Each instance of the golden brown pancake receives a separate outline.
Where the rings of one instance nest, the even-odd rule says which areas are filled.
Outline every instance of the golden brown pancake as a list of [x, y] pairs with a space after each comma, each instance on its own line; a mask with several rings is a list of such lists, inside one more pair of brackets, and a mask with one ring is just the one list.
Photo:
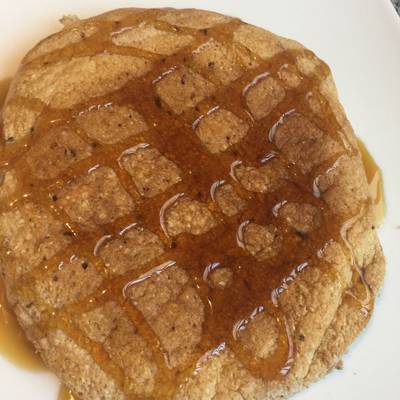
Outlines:
[[384, 260], [375, 229], [374, 211], [356, 139], [339, 101], [329, 68], [311, 52], [298, 43], [224, 15], [192, 9], [120, 9], [85, 20], [64, 17], [64, 30], [43, 40], [26, 55], [13, 82], [2, 113], [0, 267], [6, 285], [8, 299], [25, 333], [45, 362], [80, 399], [283, 399], [306, 387], [332, 369], [369, 320], [384, 273]]

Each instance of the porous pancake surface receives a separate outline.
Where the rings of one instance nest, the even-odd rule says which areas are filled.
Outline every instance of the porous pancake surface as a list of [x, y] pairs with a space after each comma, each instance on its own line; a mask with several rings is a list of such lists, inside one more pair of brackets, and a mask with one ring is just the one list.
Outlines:
[[231, 17], [194, 9], [120, 9], [85, 20], [64, 18], [65, 29], [39, 43], [23, 60], [3, 109], [0, 166], [0, 266], [9, 301], [21, 325], [44, 361], [80, 399], [283, 399], [300, 390], [330, 371], [369, 320], [384, 273], [384, 260], [375, 229], [374, 212], [355, 136], [339, 102], [329, 68], [304, 46]]

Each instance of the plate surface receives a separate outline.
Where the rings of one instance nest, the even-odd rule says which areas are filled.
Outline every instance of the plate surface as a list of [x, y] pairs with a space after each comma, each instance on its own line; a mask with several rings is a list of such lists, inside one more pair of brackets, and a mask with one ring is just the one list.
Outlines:
[[[66, 13], [86, 17], [109, 9], [127, 6], [156, 7], [197, 7], [213, 10], [232, 15], [281, 35], [296, 39], [312, 50], [329, 64], [333, 72], [341, 100], [356, 133], [365, 143], [382, 169], [383, 173], [388, 211], [385, 222], [380, 230], [380, 236], [387, 259], [387, 273], [384, 288], [376, 306], [375, 314], [366, 331], [353, 345], [349, 354], [344, 357], [344, 369], [333, 373], [306, 391], [296, 396], [295, 400], [374, 400], [381, 397], [387, 400], [398, 400], [400, 396], [400, 320], [399, 316], [400, 294], [400, 233], [400, 40], [400, 19], [396, 14], [389, 0], [296, 0], [250, 0], [234, 2], [228, 0], [192, 1], [169, 0], [163, 1], [70, 0], [66, 2], [56, 2], [52, 0], [20, 0], [11, 2], [0, 1], [0, 31], [3, 39], [0, 48], [0, 79], [10, 76], [14, 73], [20, 59], [37, 41], [58, 29], [57, 19]], [[30, 373], [17, 368], [0, 356], [0, 399], [56, 400], [59, 382], [52, 374]]]

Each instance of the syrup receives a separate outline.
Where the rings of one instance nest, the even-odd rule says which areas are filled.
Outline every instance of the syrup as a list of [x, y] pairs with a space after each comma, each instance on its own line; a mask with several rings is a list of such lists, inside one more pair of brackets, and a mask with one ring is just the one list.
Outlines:
[[386, 210], [386, 206], [384, 194], [384, 184], [383, 180], [382, 173], [379, 167], [363, 142], [358, 138], [358, 145], [361, 155], [369, 186], [369, 190], [371, 198], [375, 206], [376, 224], [378, 226], [383, 223], [385, 216]]
[[72, 391], [67, 388], [63, 383], [60, 387], [60, 389], [58, 395], [58, 399], [56, 400], [78, 400], [78, 398], [73, 395]]
[[41, 371], [45, 368], [39, 356], [35, 352], [31, 344], [28, 342], [13, 313], [9, 308], [7, 304], [4, 286], [2, 282], [0, 284], [0, 354], [17, 366], [32, 371]]
[[[170, 251], [168, 256], [186, 269], [199, 288], [199, 293], [206, 308], [206, 320], [204, 324], [202, 340], [198, 347], [199, 353], [204, 354], [212, 349], [218, 349], [226, 340], [237, 357], [255, 376], [274, 379], [289, 372], [294, 349], [286, 321], [272, 301], [266, 299], [266, 293], [279, 289], [282, 281], [286, 284], [285, 276], [292, 277], [294, 265], [303, 266], [310, 255], [330, 240], [339, 236], [339, 232], [333, 233], [340, 221], [332, 227], [324, 227], [313, 240], [313, 249], [300, 247], [301, 239], [294, 237], [288, 240], [282, 253], [274, 262], [278, 266], [257, 262], [246, 254], [236, 245], [235, 234], [240, 223], [246, 220], [252, 220], [259, 224], [266, 224], [271, 216], [264, 210], [272, 210], [277, 198], [261, 199], [257, 195], [246, 198], [247, 208], [240, 217], [232, 217], [207, 234], [196, 237], [185, 235], [177, 238], [175, 249]], [[150, 132], [150, 137], [137, 137], [125, 140], [125, 149], [149, 140], [163, 153], [173, 153], [181, 169], [186, 173], [182, 183], [177, 185], [176, 191], [205, 201], [212, 183], [224, 178], [228, 180], [229, 166], [238, 160], [228, 152], [220, 157], [218, 162], [197, 145], [188, 129], [200, 117], [203, 111], [227, 104], [234, 113], [244, 119], [248, 119], [243, 107], [241, 91], [249, 77], [269, 73], [277, 75], [282, 65], [293, 64], [295, 52], [285, 52], [274, 57], [270, 61], [257, 60], [259, 66], [205, 102], [197, 114], [192, 109], [180, 119], [167, 113], [153, 102], [154, 82], [158, 82], [169, 68], [185, 63], [190, 58], [193, 48], [157, 61], [148, 77], [130, 83], [113, 95], [116, 104], [132, 104], [136, 110], [147, 118], [150, 126], [158, 127], [156, 132]], [[239, 315], [244, 317], [252, 315], [256, 309], [266, 309], [279, 321], [281, 334], [277, 352], [268, 362], [257, 361], [235, 340], [230, 337]], [[238, 145], [238, 152], [247, 162], [255, 164], [260, 154], [269, 154], [275, 147], [259, 132], [266, 132], [286, 112], [296, 107], [301, 112], [307, 109], [305, 94], [317, 90], [317, 80], [304, 78], [299, 88], [290, 93], [278, 108], [262, 122], [251, 123], [252, 127], [242, 145]], [[42, 365], [25, 339], [6, 303], [4, 289], [0, 290], [0, 352], [14, 363], [24, 368], [41, 369]], [[381, 221], [384, 214], [384, 202], [382, 178], [378, 167], [361, 142], [360, 147], [373, 201], [377, 209], [377, 220]], [[136, 216], [140, 223], [163, 237], [159, 221], [159, 212], [168, 197], [161, 195], [153, 199], [141, 199], [136, 196], [137, 206]], [[203, 279], [204, 266], [214, 262], [230, 266], [236, 275], [229, 291], [211, 291]], [[64, 54], [77, 56], [87, 52], [114, 51], [105, 44], [113, 28], [106, 24], [102, 30], [88, 40], [86, 50], [74, 45]], [[104, 165], [114, 165], [121, 152], [120, 146], [110, 146], [72, 170], [74, 174], [80, 175], [99, 161]], [[51, 111], [51, 115], [43, 116], [38, 131], [23, 143], [29, 147], [49, 128], [54, 120], [68, 118], [85, 110], [78, 107], [67, 111]], [[155, 390], [155, 398], [169, 398], [175, 387], [175, 383], [164, 383], [172, 375], [159, 360], [159, 370], [165, 373], [165, 379], [160, 379]], [[308, 202], [319, 204], [319, 200], [293, 186], [279, 195], [289, 201]], [[331, 110], [327, 107], [322, 118], [318, 120], [328, 135], [336, 136], [339, 128]], [[126, 282], [117, 279], [107, 283], [106, 296], [98, 295], [98, 302], [106, 301], [109, 293], [120, 297]], [[222, 42], [231, 40], [232, 27], [228, 25], [209, 29], [207, 34]], [[156, 343], [154, 336], [137, 312], [131, 315], [139, 331], [144, 333], [149, 343]], [[28, 192], [30, 177], [21, 158], [15, 161], [20, 173], [23, 188], [20, 194]], [[44, 184], [33, 196], [34, 201], [48, 207], [48, 191]], [[90, 239], [78, 242], [79, 250], [87, 254], [92, 252], [95, 242]], [[74, 396], [66, 387], [61, 386], [59, 400], [74, 400]], [[311, 186], [309, 181], [298, 173], [299, 187]], [[117, 223], [122, 226], [126, 226], [133, 221], [131, 215]], [[199, 32], [196, 39], [196, 46], [205, 41], [204, 33]], [[46, 56], [49, 62], [55, 61], [60, 54], [56, 52]], [[137, 17], [131, 15], [120, 26], [132, 24]], [[163, 360], [160, 350], [153, 346], [156, 359]], [[10, 80], [6, 80], [1, 83], [3, 97]], [[17, 154], [20, 147], [9, 146], [10, 154]], [[120, 176], [121, 181], [129, 188], [129, 177]], [[51, 321], [43, 321], [42, 329], [46, 329], [51, 325]], [[78, 313], [83, 310], [84, 305], [77, 305], [73, 310]], [[147, 12], [147, 18], [153, 18], [155, 10]], [[325, 76], [329, 71], [325, 65], [321, 65]], [[131, 54], [141, 56], [140, 52], [130, 49]], [[71, 310], [67, 309], [64, 313], [69, 319]], [[121, 227], [115, 225], [109, 228], [116, 231]], [[78, 241], [81, 235], [77, 226], [76, 230]], [[257, 152], [247, 152], [248, 148], [257, 149]], [[56, 312], [53, 318], [64, 318]], [[142, 93], [142, 96], [132, 96], [132, 93]], [[83, 104], [86, 108], [97, 104]], [[60, 181], [67, 180], [69, 176], [63, 176]], [[105, 104], [109, 99], [105, 96], [103, 100]], [[139, 18], [146, 18], [145, 12]]]

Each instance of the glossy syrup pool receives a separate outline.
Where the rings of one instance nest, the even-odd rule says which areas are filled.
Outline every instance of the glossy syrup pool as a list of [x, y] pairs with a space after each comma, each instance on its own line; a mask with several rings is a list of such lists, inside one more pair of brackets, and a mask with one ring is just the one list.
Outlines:
[[369, 186], [370, 195], [374, 203], [375, 207], [376, 222], [378, 226], [383, 223], [386, 211], [386, 206], [384, 192], [384, 183], [381, 170], [368, 150], [366, 146], [361, 139], [358, 139], [358, 146], [360, 151], [366, 174]]
[[[222, 342], [227, 341], [239, 359], [254, 375], [274, 379], [286, 367], [287, 355], [290, 350], [289, 339], [282, 335], [279, 349], [273, 360], [257, 361], [234, 340], [228, 339], [239, 316], [247, 316], [258, 307], [263, 306], [273, 314], [280, 323], [281, 331], [285, 330], [284, 322], [279, 310], [275, 310], [269, 299], [265, 300], [265, 293], [271, 293], [296, 264], [298, 265], [333, 237], [340, 236], [336, 221], [332, 223], [332, 227], [324, 227], [312, 244], [301, 249], [298, 237], [286, 243], [287, 249], [295, 249], [294, 254], [282, 254], [276, 261], [278, 268], [265, 269], [265, 264], [256, 261], [231, 244], [240, 220], [235, 217], [200, 238], [183, 235], [176, 240], [175, 247], [168, 256], [186, 269], [198, 285], [201, 298], [212, 306], [206, 312], [203, 339], [199, 346], [199, 355], [215, 347]], [[200, 148], [187, 132], [187, 126], [199, 117], [194, 111], [186, 114], [184, 123], [172, 115], [168, 115], [154, 103], [152, 82], [166, 70], [177, 64], [184, 64], [193, 48], [155, 62], [155, 66], [148, 77], [128, 85], [113, 95], [113, 101], [119, 104], [131, 104], [165, 135], [151, 136], [154, 145], [163, 153], [175, 153], [177, 148], [181, 149], [180, 154], [175, 154], [182, 170], [194, 174], [185, 174], [184, 182], [178, 185], [178, 190], [203, 200], [213, 181], [227, 176], [228, 166], [240, 157], [255, 165], [259, 157], [274, 150], [273, 146], [257, 134], [260, 130], [266, 132], [284, 111], [295, 108], [306, 113], [305, 95], [311, 92], [318, 93], [319, 79], [304, 79], [299, 88], [288, 92], [287, 99], [268, 118], [253, 124], [243, 144], [237, 146], [236, 154], [226, 152], [217, 163], [215, 158]], [[3, 287], [1, 293], [0, 349], [3, 355], [19, 366], [36, 370], [44, 368], [27, 342], [8, 308]], [[258, 59], [259, 67], [220, 92], [212, 100], [206, 100], [198, 114], [216, 105], [229, 104], [229, 109], [242, 118], [246, 118], [240, 93], [249, 76], [262, 75], [266, 70], [275, 74], [287, 63], [292, 63], [295, 53], [286, 52], [267, 62]], [[236, 277], [233, 287], [229, 292], [219, 291], [210, 291], [208, 287], [201, 286], [204, 265], [217, 260], [223, 265], [231, 265]], [[370, 187], [370, 193], [377, 210], [377, 219], [382, 220], [384, 213], [383, 183], [379, 169], [361, 142], [359, 145]], [[149, 229], [162, 235], [159, 225], [158, 211], [167, 198], [162, 195], [157, 199], [148, 201], [135, 198], [138, 202], [136, 218]], [[257, 196], [249, 196], [247, 210], [241, 215], [241, 219], [251, 219], [260, 224], [269, 223], [264, 209], [271, 209], [277, 198], [267, 199]], [[79, 175], [99, 161], [105, 165], [113, 165], [121, 151], [120, 146], [104, 146], [93, 158], [74, 169], [73, 173]], [[280, 195], [294, 201], [320, 201], [301, 191], [301, 187], [311, 186], [308, 178], [298, 175], [298, 187], [293, 186]], [[86, 50], [76, 49], [93, 53], [104, 50], [104, 39], [114, 28], [106, 23], [103, 32], [87, 41]], [[323, 117], [317, 119], [328, 135], [337, 136], [338, 126], [330, 108], [326, 106]], [[64, 119], [68, 113], [74, 114], [83, 110], [75, 109], [67, 112], [50, 111], [48, 116], [41, 119], [37, 136], [46, 131], [57, 117]], [[222, 42], [231, 40], [231, 27], [212, 28], [206, 33]], [[20, 195], [28, 192], [31, 181], [26, 166], [21, 160], [16, 159], [23, 185]], [[100, 302], [113, 294], [123, 295], [121, 289], [126, 282], [115, 280], [108, 284], [105, 297], [99, 296]], [[79, 250], [87, 254], [93, 250], [94, 237], [79, 243], [82, 237], [78, 227], [77, 236]], [[174, 388], [162, 378], [155, 398], [167, 398]], [[49, 191], [45, 188], [32, 194], [35, 201], [48, 206]], [[61, 387], [59, 398], [65, 400], [75, 398], [67, 388]], [[13, 159], [19, 148], [17, 143], [15, 150], [11, 144], [9, 159]], [[197, 45], [205, 41], [204, 33], [198, 33], [196, 37]], [[131, 93], [144, 93], [140, 99], [132, 99]], [[134, 17], [124, 20], [120, 28], [134, 21]], [[3, 82], [1, 92], [5, 94], [9, 80]], [[160, 370], [166, 372], [166, 379], [172, 375], [160, 364]], [[125, 219], [118, 224], [125, 227], [131, 219]], [[28, 147], [36, 142], [34, 137], [27, 141]], [[52, 322], [43, 322], [43, 329], [50, 327]], [[134, 141], [149, 140], [149, 137], [134, 138]], [[329, 70], [321, 64], [324, 76]], [[129, 147], [136, 144], [129, 141], [123, 144]], [[67, 314], [59, 314], [61, 320]], [[140, 327], [140, 319], [134, 323]], [[201, 159], [202, 169], [197, 166]], [[79, 304], [74, 310], [81, 311]], [[134, 48], [129, 52], [136, 55]], [[249, 153], [248, 148], [257, 150]]]
[[73, 395], [72, 391], [68, 389], [65, 385], [61, 385], [60, 388], [58, 395], [58, 399], [56, 400], [78, 400], [78, 398], [77, 397]]

